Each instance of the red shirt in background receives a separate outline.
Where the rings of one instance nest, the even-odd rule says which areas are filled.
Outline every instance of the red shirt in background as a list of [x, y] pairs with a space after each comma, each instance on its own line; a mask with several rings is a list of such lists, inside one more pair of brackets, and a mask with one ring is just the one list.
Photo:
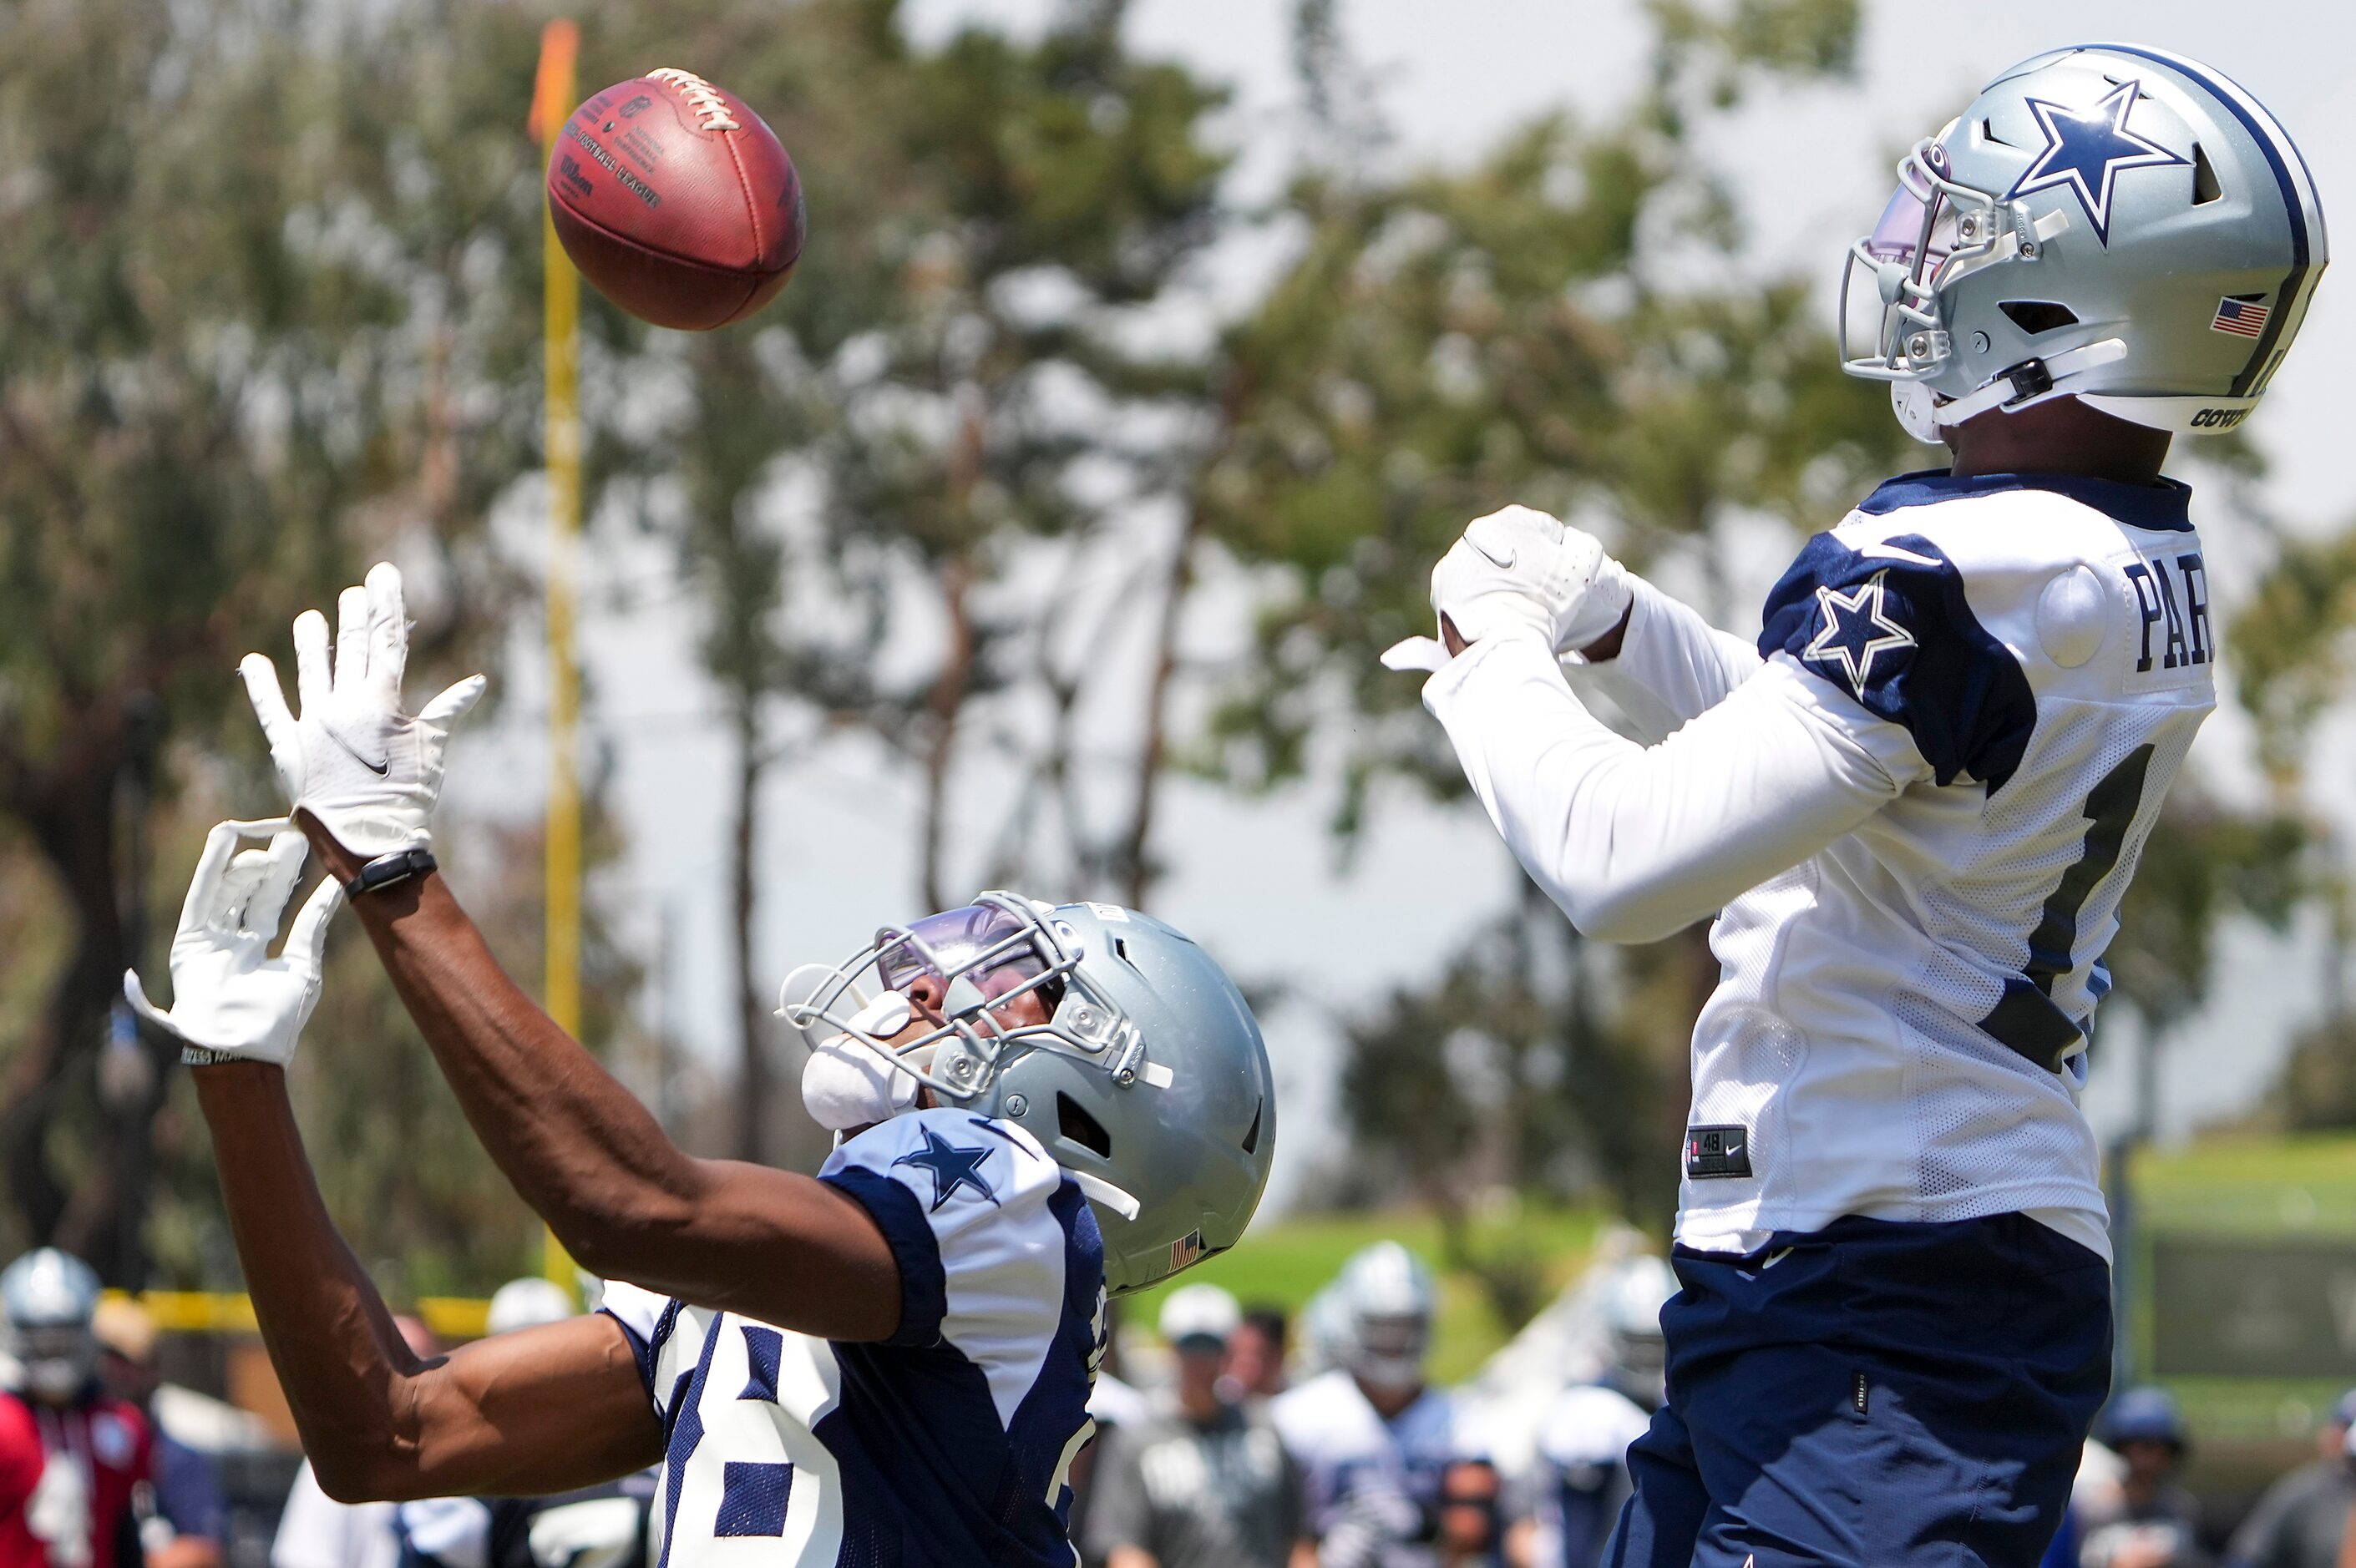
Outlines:
[[[134, 1488], [152, 1481], [152, 1435], [145, 1417], [132, 1405], [95, 1392], [72, 1407], [48, 1407], [0, 1392], [0, 1568], [141, 1568], [133, 1508]], [[48, 1473], [52, 1466], [69, 1467], [56, 1476]], [[51, 1543], [63, 1529], [69, 1538]]]

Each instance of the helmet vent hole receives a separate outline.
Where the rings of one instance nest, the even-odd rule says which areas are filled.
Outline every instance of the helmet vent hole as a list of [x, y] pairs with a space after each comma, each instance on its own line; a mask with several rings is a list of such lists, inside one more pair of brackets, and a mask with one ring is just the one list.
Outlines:
[[2194, 146], [2192, 199], [2193, 205], [2204, 205], [2220, 200], [2223, 195], [2221, 183], [2204, 147], [2197, 143]]
[[1058, 1132], [1063, 1139], [1085, 1148], [1102, 1158], [1110, 1159], [1112, 1151], [1110, 1136], [1100, 1123], [1066, 1093], [1058, 1091], [1056, 1101]]
[[2013, 144], [1996, 133], [1989, 119], [1984, 118], [1979, 123], [1980, 137], [1983, 142], [1997, 145], [2009, 147]]
[[2006, 301], [1997, 307], [2022, 331], [2032, 336], [2077, 324], [2079, 318], [2064, 305], [2053, 302], [2033, 301]]
[[1248, 1128], [1241, 1142], [1241, 1149], [1248, 1154], [1256, 1153], [1260, 1136], [1265, 1104], [1264, 1100], [1255, 1107], [1255, 1113]]

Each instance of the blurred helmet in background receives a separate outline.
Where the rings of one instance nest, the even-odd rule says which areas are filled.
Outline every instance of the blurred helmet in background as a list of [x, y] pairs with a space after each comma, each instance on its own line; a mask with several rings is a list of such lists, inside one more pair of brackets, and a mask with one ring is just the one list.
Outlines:
[[1421, 1383], [1438, 1302], [1433, 1278], [1426, 1265], [1398, 1243], [1383, 1240], [1357, 1253], [1344, 1264], [1333, 1287], [1344, 1338], [1339, 1360], [1355, 1377], [1376, 1387], [1393, 1390], [1410, 1389]]
[[101, 1293], [100, 1280], [85, 1262], [56, 1248], [44, 1247], [20, 1256], [0, 1273], [0, 1314], [5, 1314], [6, 1348], [17, 1365], [24, 1392], [48, 1404], [70, 1404], [80, 1395], [95, 1372], [98, 1347], [92, 1325]]
[[1893, 404], [1910, 432], [1927, 442], [1978, 413], [2073, 395], [2102, 412], [2162, 431], [2210, 434], [2235, 429], [2256, 405], [2297, 335], [2328, 258], [2322, 210], [2299, 151], [2263, 105], [2222, 74], [2182, 57], [2133, 46], [2098, 44], [2047, 52], [2006, 70], [1936, 135], [1918, 143], [1899, 165], [1899, 187], [1873, 231], [1854, 243], [1843, 268], [1840, 331], [1844, 369], [1892, 384]]
[[524, 1276], [510, 1281], [499, 1287], [488, 1303], [486, 1334], [495, 1335], [563, 1321], [579, 1314], [572, 1296], [555, 1282], [541, 1276]]
[[1638, 1253], [1620, 1262], [1602, 1284], [1599, 1304], [1609, 1359], [1604, 1376], [1606, 1382], [1648, 1410], [1655, 1409], [1665, 1401], [1665, 1349], [1660, 1313], [1680, 1286], [1668, 1263], [1650, 1253]]

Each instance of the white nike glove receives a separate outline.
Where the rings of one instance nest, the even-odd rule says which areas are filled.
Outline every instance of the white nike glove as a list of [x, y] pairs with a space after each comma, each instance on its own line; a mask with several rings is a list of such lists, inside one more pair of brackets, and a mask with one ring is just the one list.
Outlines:
[[339, 596], [337, 633], [331, 672], [326, 618], [313, 610], [294, 622], [301, 718], [290, 714], [273, 662], [258, 653], [246, 656], [240, 667], [292, 809], [309, 810], [345, 848], [366, 859], [430, 845], [430, 820], [444, 778], [444, 755], [450, 729], [478, 699], [487, 683], [479, 674], [455, 683], [412, 716], [402, 709], [401, 688], [409, 645], [399, 570], [381, 562], [369, 572], [365, 588], [348, 588]]
[[[1533, 507], [1511, 506], [1474, 520], [1433, 570], [1430, 596], [1435, 611], [1451, 621], [1468, 643], [1519, 627], [1536, 628], [1559, 656], [1590, 645], [1616, 627], [1633, 602], [1626, 573], [1593, 537]], [[1389, 668], [1436, 670], [1447, 661], [1444, 648], [1431, 638], [1409, 638], [1386, 651], [1382, 662]]]
[[[304, 834], [283, 818], [254, 822], [224, 822], [211, 829], [193, 878], [169, 955], [175, 1005], [168, 1014], [152, 1005], [135, 972], [126, 970], [123, 982], [127, 1001], [142, 1017], [191, 1046], [248, 1060], [286, 1065], [319, 997], [326, 932], [344, 893], [332, 877], [323, 882], [296, 914], [281, 956], [272, 960], [266, 953], [308, 850]], [[241, 839], [268, 836], [267, 849], [237, 850]]]

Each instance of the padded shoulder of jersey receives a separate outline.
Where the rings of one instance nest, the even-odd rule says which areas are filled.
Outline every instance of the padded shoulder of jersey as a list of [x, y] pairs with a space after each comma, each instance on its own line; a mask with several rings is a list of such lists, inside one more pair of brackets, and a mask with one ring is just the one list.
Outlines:
[[2036, 721], [2034, 692], [2013, 653], [1982, 625], [1966, 596], [1963, 571], [1946, 551], [1924, 533], [1859, 530], [1845, 526], [1812, 538], [1767, 598], [1759, 645], [1762, 658], [1783, 655], [1883, 720], [1904, 726], [1941, 786], [1967, 773], [1995, 793], [2017, 770]]
[[[819, 1179], [846, 1192], [867, 1210], [891, 1246], [902, 1278], [902, 1317], [888, 1345], [924, 1346], [960, 1339], [955, 1321], [983, 1297], [1001, 1305], [987, 1314], [992, 1339], [1006, 1336], [1044, 1346], [1054, 1331], [1067, 1290], [1066, 1255], [1075, 1247], [1101, 1274], [1101, 1243], [1077, 1194], [1059, 1201], [1067, 1177], [1028, 1133], [1014, 1125], [962, 1109], [933, 1108], [893, 1117], [844, 1142], [821, 1167]], [[1066, 1230], [1066, 1212], [1075, 1215], [1073, 1232]], [[1015, 1318], [1037, 1318], [1037, 1323], [1019, 1327]], [[978, 1362], [988, 1355], [968, 1345]]]

